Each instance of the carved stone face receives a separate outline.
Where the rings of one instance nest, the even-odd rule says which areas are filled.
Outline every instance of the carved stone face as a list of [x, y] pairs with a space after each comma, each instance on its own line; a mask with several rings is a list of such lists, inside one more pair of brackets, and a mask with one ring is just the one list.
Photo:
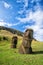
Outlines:
[[17, 39], [18, 39], [15, 35], [12, 39], [12, 46], [10, 47], [15, 48], [16, 48], [17, 43]]
[[33, 39], [33, 30], [29, 29], [27, 29], [24, 34], [24, 37], [27, 37], [29, 39]]

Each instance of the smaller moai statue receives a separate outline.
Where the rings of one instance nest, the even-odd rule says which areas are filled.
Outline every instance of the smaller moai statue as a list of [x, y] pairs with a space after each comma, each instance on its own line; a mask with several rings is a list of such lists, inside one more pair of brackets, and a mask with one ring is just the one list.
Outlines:
[[24, 34], [22, 43], [19, 48], [19, 53], [24, 54], [28, 54], [32, 53], [32, 49], [31, 45], [33, 38], [33, 30], [31, 29], [27, 29]]
[[18, 40], [17, 36], [13, 36], [12, 41], [11, 48], [16, 48], [17, 46], [17, 40]]

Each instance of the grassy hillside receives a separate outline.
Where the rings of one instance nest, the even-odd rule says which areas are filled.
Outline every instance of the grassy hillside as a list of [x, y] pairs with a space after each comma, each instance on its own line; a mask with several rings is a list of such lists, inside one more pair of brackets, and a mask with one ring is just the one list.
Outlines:
[[5, 30], [11, 32], [12, 34], [16, 34], [22, 36], [23, 34], [24, 33], [15, 29], [9, 28], [2, 26], [0, 26], [0, 30]]
[[18, 37], [18, 41], [17, 48], [16, 49], [12, 49], [11, 46], [11, 42], [12, 36], [14, 36], [14, 34], [12, 34], [12, 33], [5, 30], [1, 30], [0, 32], [0, 36], [8, 36], [9, 38], [8, 42], [7, 40], [3, 41], [5, 40], [1, 41], [0, 42], [0, 65], [43, 65], [43, 42], [34, 41], [33, 39], [32, 44], [32, 49], [34, 52], [34, 54], [19, 54], [18, 51], [19, 47], [22, 42], [22, 37], [17, 35]]

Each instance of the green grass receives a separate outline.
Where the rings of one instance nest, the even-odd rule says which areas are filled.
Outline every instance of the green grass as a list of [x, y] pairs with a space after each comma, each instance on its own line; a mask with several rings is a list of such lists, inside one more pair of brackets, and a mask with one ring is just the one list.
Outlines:
[[22, 38], [20, 37], [18, 37], [18, 41], [17, 48], [16, 49], [12, 49], [11, 46], [11, 39], [9, 34], [9, 40], [7, 41], [0, 41], [0, 65], [43, 65], [43, 42], [33, 41], [32, 44], [32, 49], [34, 53], [35, 54], [19, 54], [18, 50], [20, 45], [22, 42]]
[[21, 39], [19, 39], [18, 42], [17, 49], [12, 49], [11, 46], [11, 41], [4, 41], [0, 42], [0, 65], [43, 65], [43, 43], [39, 42], [37, 42], [33, 41], [32, 44], [32, 48], [34, 52], [37, 52], [34, 54], [19, 54], [18, 51], [19, 45], [21, 41]]

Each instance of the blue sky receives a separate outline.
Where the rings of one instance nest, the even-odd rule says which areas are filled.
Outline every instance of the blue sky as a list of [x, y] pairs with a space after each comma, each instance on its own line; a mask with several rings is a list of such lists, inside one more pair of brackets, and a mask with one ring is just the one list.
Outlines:
[[43, 0], [0, 0], [0, 26], [6, 26], [11, 28], [15, 28], [16, 29], [24, 32], [27, 28], [32, 28], [34, 31], [34, 38], [35, 38], [40, 41], [43, 41]]

